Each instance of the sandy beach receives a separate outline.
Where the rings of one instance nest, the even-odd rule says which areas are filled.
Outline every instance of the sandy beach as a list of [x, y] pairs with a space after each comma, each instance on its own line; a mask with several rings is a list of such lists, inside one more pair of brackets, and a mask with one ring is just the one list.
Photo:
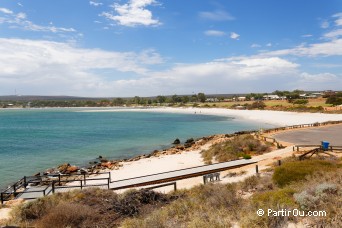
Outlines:
[[[185, 113], [194, 114], [228, 116], [243, 120], [256, 121], [282, 126], [286, 126], [298, 124], [306, 124], [320, 122], [342, 120], [342, 114], [301, 113], [272, 111], [254, 110], [235, 110], [212, 108], [152, 108], [150, 109], [124, 109], [84, 110], [88, 112], [101, 112], [132, 111]], [[127, 162], [121, 162], [121, 168], [114, 170], [103, 170], [111, 173], [112, 181], [125, 179], [140, 176], [181, 169], [204, 165], [201, 155], [201, 151], [210, 147], [214, 142], [210, 141], [194, 150], [184, 151], [180, 153], [168, 155], [160, 155], [156, 157], [143, 158], [137, 161]], [[258, 162], [259, 170], [262, 171], [270, 165], [278, 160], [293, 155], [292, 147], [289, 146], [283, 149], [277, 150], [261, 155], [252, 157]], [[221, 172], [221, 179], [220, 183], [230, 183], [240, 181], [247, 177], [255, 174], [255, 165], [249, 165], [237, 169]], [[177, 181], [177, 188], [189, 188], [203, 183], [202, 176], [193, 178]], [[173, 190], [172, 186], [160, 188], [157, 190], [165, 193]], [[8, 216], [8, 210], [2, 209], [0, 219]], [[230, 172], [239, 173], [243, 170], [243, 175], [239, 175], [232, 177], [228, 177]], [[101, 174], [97, 177], [100, 177], [105, 174]], [[121, 189], [119, 192], [125, 191]], [[3, 216], [5, 213], [7, 216]]]
[[[342, 114], [303, 113], [260, 110], [238, 110], [214, 108], [171, 108], [166, 107], [162, 108], [136, 109], [126, 109], [86, 110], [89, 111], [99, 111], [103, 112], [120, 111], [130, 111], [134, 112], [138, 111], [151, 112], [165, 112], [209, 115], [232, 116], [242, 120], [256, 121], [271, 124], [282, 126], [287, 126], [299, 124], [307, 124], [319, 122], [342, 120]], [[129, 162], [123, 162], [119, 170], [111, 170], [112, 179], [117, 180], [146, 175], [162, 172], [197, 166], [204, 165], [200, 152], [210, 147], [213, 142], [208, 143], [195, 150], [185, 151], [180, 154], [164, 155], [157, 157], [144, 158], [137, 161]], [[277, 150], [261, 155], [252, 157], [258, 161], [259, 171], [268, 167], [268, 165], [278, 160], [292, 155], [292, 150], [291, 143], [288, 143], [289, 146], [284, 149]], [[221, 173], [221, 183], [226, 183], [239, 181], [251, 175], [255, 175], [255, 165], [249, 165], [235, 170], [227, 171]], [[177, 181], [178, 188], [190, 188], [196, 185], [203, 183], [203, 177], [198, 177]], [[244, 171], [244, 175], [233, 177], [224, 177], [230, 172], [239, 172]], [[172, 187], [164, 187], [159, 190], [165, 192], [172, 190]]]
[[342, 114], [334, 114], [314, 113], [292, 112], [277, 111], [263, 110], [240, 110], [217, 108], [199, 108], [185, 107], [187, 108], [180, 107], [176, 108], [172, 107], [162, 107], [158, 108], [128, 108], [123, 109], [111, 108], [98, 110], [94, 109], [85, 110], [82, 112], [120, 112], [124, 111], [141, 112], [150, 112], [173, 113], [195, 114], [208, 115], [213, 115], [230, 117], [234, 117], [241, 120], [258, 122], [275, 125], [282, 126], [286, 126], [300, 124], [309, 124], [318, 122], [333, 121], [342, 120]]

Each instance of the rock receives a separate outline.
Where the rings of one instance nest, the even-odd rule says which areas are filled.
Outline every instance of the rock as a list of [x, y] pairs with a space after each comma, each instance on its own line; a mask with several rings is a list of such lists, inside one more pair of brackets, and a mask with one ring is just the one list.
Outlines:
[[108, 160], [106, 159], [102, 159], [104, 158], [100, 159], [100, 162], [103, 163], [108, 162]]
[[98, 158], [101, 159], [104, 157], [100, 155]]
[[112, 166], [113, 166], [111, 162], [104, 162], [106, 163], [101, 163], [101, 166], [107, 168], [112, 168]]
[[194, 139], [192, 138], [188, 139], [187, 139], [185, 143], [187, 144], [195, 142], [194, 141]]
[[75, 166], [69, 166], [66, 171], [67, 172], [71, 173], [76, 172], [80, 169], [79, 168]]
[[180, 145], [175, 148], [179, 150], [184, 150], [186, 148], [182, 145]]
[[58, 168], [57, 168], [61, 173], [65, 173], [67, 170], [69, 166], [70, 168], [70, 164], [69, 163], [65, 163], [63, 164], [58, 166]]
[[174, 144], [180, 144], [180, 140], [177, 138], [176, 138], [173, 143]]

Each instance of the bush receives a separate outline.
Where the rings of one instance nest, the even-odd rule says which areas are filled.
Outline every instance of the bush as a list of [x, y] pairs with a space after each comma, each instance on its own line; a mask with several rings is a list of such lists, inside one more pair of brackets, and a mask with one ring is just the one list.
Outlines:
[[251, 159], [252, 158], [251, 155], [247, 154], [244, 154], [243, 157], [245, 159]]
[[283, 187], [291, 183], [300, 181], [304, 180], [307, 176], [311, 175], [315, 172], [322, 171], [322, 172], [327, 171], [331, 171], [335, 170], [341, 165], [338, 165], [332, 162], [320, 160], [306, 160], [304, 161], [298, 161], [285, 163], [281, 166], [276, 168], [275, 169], [273, 176], [273, 180], [278, 186]]
[[267, 145], [260, 141], [256, 139], [250, 134], [243, 135], [237, 136], [225, 142], [219, 143], [213, 145], [207, 150], [201, 152], [203, 159], [206, 164], [211, 164], [213, 159], [219, 162], [224, 162], [238, 159], [239, 157], [243, 157], [249, 160], [251, 154], [255, 153], [256, 154], [261, 154], [265, 152], [270, 150], [271, 145]]
[[303, 191], [297, 194], [293, 194], [296, 201], [300, 206], [301, 210], [313, 210], [317, 209], [317, 205], [318, 205], [320, 200], [324, 201], [328, 200], [329, 195], [333, 195], [337, 193], [337, 187], [335, 184], [323, 183], [318, 185], [313, 189]]
[[89, 206], [84, 205], [76, 203], [66, 203], [64, 202], [59, 204], [48, 212], [37, 224], [37, 227], [45, 228], [55, 227], [53, 228], [76, 227], [83, 227], [81, 223], [85, 223], [88, 220], [98, 220], [96, 215]]

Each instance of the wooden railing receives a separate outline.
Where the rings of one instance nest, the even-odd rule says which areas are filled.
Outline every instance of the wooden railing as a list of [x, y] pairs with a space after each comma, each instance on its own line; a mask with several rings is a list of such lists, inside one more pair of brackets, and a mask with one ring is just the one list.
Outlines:
[[[0, 199], [2, 204], [6, 201], [22, 196], [23, 199], [34, 199], [38, 197], [24, 197], [24, 194], [37, 193], [42, 193], [42, 197], [48, 195], [51, 193], [53, 194], [57, 189], [66, 188], [78, 188], [82, 189], [86, 187], [93, 187], [106, 186], [109, 190], [109, 186], [111, 181], [111, 172], [106, 172], [102, 173], [98, 173], [78, 174], [53, 174], [49, 175], [29, 176], [25, 176], [21, 179], [1, 192], [0, 193]], [[28, 190], [27, 186], [31, 184], [35, 184], [39, 185], [40, 183], [44, 183], [45, 188], [38, 190]], [[97, 175], [100, 174], [108, 174], [108, 178], [88, 178], [87, 176], [93, 175]], [[96, 184], [87, 184], [87, 181], [93, 181], [96, 180], [107, 180], [106, 183]], [[63, 186], [62, 183], [68, 183], [71, 182], [80, 182], [80, 185], [68, 185]], [[82, 176], [82, 179], [74, 179], [62, 180], [66, 177], [69, 178], [76, 176]], [[57, 180], [53, 180], [52, 178], [58, 178]]]

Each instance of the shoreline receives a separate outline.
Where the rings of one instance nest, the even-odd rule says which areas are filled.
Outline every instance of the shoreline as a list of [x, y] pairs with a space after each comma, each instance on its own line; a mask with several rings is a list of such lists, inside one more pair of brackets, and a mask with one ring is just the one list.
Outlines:
[[[236, 119], [241, 121], [245, 120], [254, 121], [271, 121], [279, 123], [283, 123], [283, 126], [295, 125], [299, 123], [304, 124], [331, 121], [342, 120], [342, 114], [332, 114], [310, 113], [294, 113], [278, 111], [260, 110], [238, 110], [215, 108], [174, 108], [165, 107], [161, 108], [136, 108], [132, 109], [124, 108], [74, 108], [81, 112], [120, 112], [124, 111], [143, 112], [177, 113], [188, 114], [213, 115], [229, 117], [237, 117]], [[198, 149], [202, 145], [201, 141], [200, 146], [196, 145], [196, 147], [185, 148], [181, 145], [177, 146], [177, 145], [161, 150], [154, 150], [147, 154], [142, 154], [126, 159], [119, 159], [105, 162], [101, 162], [100, 159], [94, 158], [92, 161], [98, 160], [100, 162], [93, 165], [94, 168], [100, 164], [102, 165], [98, 168], [102, 169], [102, 167], [113, 168], [113, 167], [119, 169], [121, 163], [134, 162], [145, 159], [167, 155], [180, 154]], [[211, 141], [210, 139], [217, 137], [219, 135], [211, 135], [198, 138], [194, 143], [195, 144], [204, 139], [204, 141]], [[57, 170], [51, 167], [47, 167], [45, 170]], [[80, 168], [91, 167], [91, 165], [80, 167]], [[90, 161], [86, 161], [87, 164]], [[95, 168], [96, 170], [100, 169]]]
[[244, 120], [261, 123], [282, 126], [286, 126], [300, 124], [311, 124], [319, 122], [334, 121], [342, 120], [342, 114], [313, 113], [295, 112], [276, 111], [266, 110], [238, 110], [234, 109], [214, 108], [205, 108], [183, 107], [156, 107], [140, 108], [108, 108], [101, 110], [91, 110], [90, 108], [87, 110], [83, 110], [80, 112], [126, 112], [124, 111], [133, 112], [144, 112], [175, 113], [188, 114], [211, 115], [227, 117], [235, 117], [239, 120]]

